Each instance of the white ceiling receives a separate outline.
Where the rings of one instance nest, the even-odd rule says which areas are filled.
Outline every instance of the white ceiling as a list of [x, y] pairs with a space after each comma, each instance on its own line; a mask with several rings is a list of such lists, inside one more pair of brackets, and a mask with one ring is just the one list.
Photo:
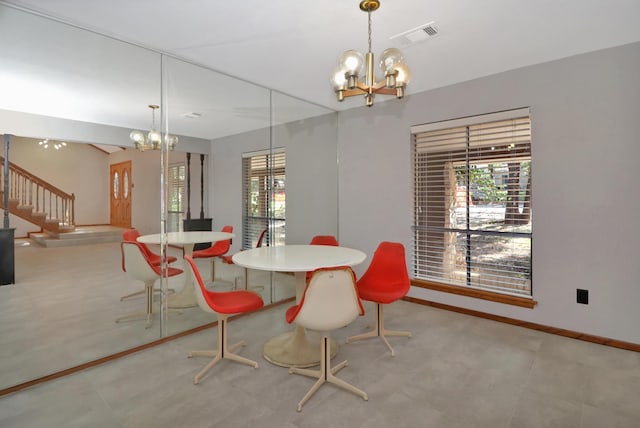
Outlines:
[[[172, 55], [334, 110], [363, 106], [363, 100], [357, 97], [338, 103], [329, 83], [329, 76], [337, 65], [337, 59], [344, 50], [354, 48], [363, 52], [367, 50], [367, 15], [358, 8], [358, 0], [295, 1], [291, 0], [258, 1], [164, 0], [14, 0], [4, 2], [27, 8], [94, 31]], [[377, 56], [387, 47], [401, 47], [413, 76], [406, 91], [408, 95], [516, 68], [609, 47], [640, 41], [640, 0], [381, 0], [381, 7], [373, 15], [373, 52]], [[398, 46], [390, 37], [432, 21], [440, 32], [434, 38], [406, 47]], [[246, 119], [256, 106], [236, 104], [232, 107]], [[151, 103], [140, 98], [135, 107]], [[219, 94], [213, 88], [215, 96], [228, 97], [221, 90]], [[210, 133], [203, 132], [198, 136], [211, 137]], [[379, 96], [377, 104], [388, 97]], [[148, 121], [149, 111], [142, 111]]]

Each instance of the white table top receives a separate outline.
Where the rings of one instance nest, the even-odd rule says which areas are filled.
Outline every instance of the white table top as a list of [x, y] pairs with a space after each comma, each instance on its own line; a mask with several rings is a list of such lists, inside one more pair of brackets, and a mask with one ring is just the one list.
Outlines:
[[248, 268], [262, 270], [293, 272], [309, 271], [323, 267], [352, 266], [363, 262], [367, 255], [361, 251], [344, 247], [317, 245], [284, 245], [286, 246], [264, 247], [241, 251], [233, 255], [233, 262], [237, 265]]
[[[180, 232], [167, 232], [167, 242], [170, 244], [190, 244], [221, 241], [234, 238], [236, 236], [232, 233], [211, 231], [184, 231]], [[149, 244], [161, 244], [161, 234], [141, 235], [137, 240], [142, 243]]]

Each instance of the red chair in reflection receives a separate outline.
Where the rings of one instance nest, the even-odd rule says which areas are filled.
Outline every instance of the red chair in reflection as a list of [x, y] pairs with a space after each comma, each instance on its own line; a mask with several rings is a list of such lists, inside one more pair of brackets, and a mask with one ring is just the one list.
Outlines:
[[[231, 239], [215, 242], [211, 247], [201, 250], [193, 251], [192, 256], [193, 259], [204, 258], [212, 258], [212, 263], [211, 280], [214, 281], [215, 279], [215, 259], [224, 255], [229, 251], [231, 243]], [[233, 226], [227, 225], [222, 228], [221, 232], [233, 233]]]
[[357, 282], [357, 287], [360, 298], [364, 300], [376, 303], [376, 326], [372, 331], [347, 338], [347, 343], [358, 340], [373, 337], [380, 337], [394, 357], [395, 353], [385, 336], [397, 336], [410, 337], [411, 333], [407, 331], [401, 331], [387, 330], [384, 325], [384, 318], [383, 305], [388, 304], [400, 299], [406, 295], [410, 287], [410, 281], [406, 265], [404, 246], [400, 243], [386, 242], [381, 242], [375, 252], [367, 270]]
[[320, 245], [335, 246], [339, 246], [339, 244], [337, 240], [334, 236], [330, 235], [317, 235], [312, 238], [310, 245]]
[[[268, 229], [264, 229], [260, 234], [257, 241], [255, 248], [259, 248], [262, 247], [263, 242]], [[232, 265], [234, 264], [233, 259], [232, 260], [233, 255], [224, 255], [220, 257], [224, 263]], [[249, 289], [248, 282], [248, 273], [249, 273], [247, 268], [245, 268], [245, 289]], [[250, 287], [253, 289], [264, 289], [264, 286], [257, 286], [255, 287]]]
[[[152, 252], [147, 245], [140, 243], [145, 254], [150, 262], [155, 265], [161, 265], [161, 256], [158, 254]], [[123, 241], [128, 242], [137, 242], [137, 239], [140, 235], [139, 231], [134, 228], [123, 231]], [[167, 263], [173, 263], [178, 259], [174, 256], [167, 256]]]
[[[142, 319], [146, 318], [146, 328], [151, 327], [151, 318], [153, 314], [153, 300], [154, 284], [162, 275], [161, 267], [157, 265], [153, 265], [147, 257], [144, 251], [142, 244], [137, 242], [121, 242], [122, 260], [122, 269], [133, 279], [142, 281], [146, 285], [143, 291], [146, 295], [146, 311], [123, 316], [116, 319], [116, 323], [127, 320]], [[168, 267], [167, 273], [167, 277], [173, 277], [184, 272], [180, 269]]]
[[[311, 240], [310, 245], [315, 245], [336, 246], [340, 246], [337, 240], [334, 236], [330, 235], [315, 235]], [[306, 277], [307, 284], [310, 280], [311, 272], [307, 272]]]
[[194, 377], [194, 383], [198, 384], [204, 375], [218, 362], [223, 359], [228, 359], [257, 368], [258, 363], [233, 353], [237, 348], [245, 345], [244, 341], [229, 346], [227, 342], [228, 335], [227, 330], [228, 317], [233, 314], [246, 313], [260, 309], [264, 306], [263, 300], [257, 293], [242, 290], [222, 292], [209, 291], [205, 286], [199, 271], [194, 261], [190, 256], [186, 255], [184, 258], [192, 276], [195, 286], [197, 300], [199, 305], [204, 311], [216, 314], [218, 335], [217, 350], [193, 351], [187, 356], [192, 357], [200, 356], [215, 357]]
[[[150, 263], [155, 266], [159, 266], [161, 263], [161, 256], [158, 254], [152, 252], [147, 245], [138, 242], [138, 243], [145, 256]], [[137, 238], [141, 235], [137, 229], [133, 228], [131, 229], [127, 229], [123, 231], [123, 242], [137, 242]], [[128, 298], [144, 294], [146, 293], [146, 287], [145, 289], [120, 297], [120, 301], [123, 301]], [[166, 256], [167, 263], [173, 263], [178, 259], [174, 256]], [[169, 292], [174, 292], [174, 290], [170, 288]], [[155, 289], [154, 292], [159, 292], [159, 290]]]

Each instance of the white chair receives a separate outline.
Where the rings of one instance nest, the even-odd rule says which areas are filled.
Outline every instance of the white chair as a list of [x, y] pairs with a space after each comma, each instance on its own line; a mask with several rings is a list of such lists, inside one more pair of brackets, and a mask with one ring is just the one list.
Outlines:
[[312, 271], [311, 275], [299, 304], [289, 308], [286, 313], [286, 320], [290, 323], [294, 322], [305, 328], [323, 332], [321, 343], [321, 355], [320, 370], [315, 370], [293, 367], [288, 370], [292, 374], [299, 374], [319, 379], [312, 387], [298, 404], [297, 410], [301, 411], [304, 404], [326, 381], [362, 397], [366, 402], [369, 398], [365, 392], [335, 376], [338, 371], [347, 366], [347, 360], [331, 368], [331, 342], [329, 331], [346, 326], [359, 316], [364, 314], [364, 309], [357, 294], [355, 276], [351, 268], [347, 267], [336, 268], [323, 268]]
[[[162, 260], [160, 255], [152, 252], [147, 245], [140, 243], [140, 247], [145, 255], [150, 264], [157, 266], [161, 266]], [[141, 236], [140, 232], [134, 228], [123, 230], [123, 242], [137, 242], [137, 238]], [[144, 289], [120, 297], [120, 301], [133, 297], [146, 294], [146, 290]], [[178, 259], [174, 256], [166, 256], [166, 262], [170, 264]], [[169, 289], [168, 293], [175, 293], [175, 289]], [[154, 293], [159, 293], [160, 289], [154, 289]]]
[[[117, 318], [116, 323], [127, 320], [143, 319], [146, 318], [146, 328], [151, 327], [151, 318], [153, 314], [153, 304], [154, 284], [156, 280], [160, 278], [162, 274], [161, 267], [157, 265], [153, 265], [147, 257], [141, 244], [137, 242], [121, 242], [122, 258], [122, 269], [132, 278], [138, 280], [143, 281], [145, 286], [144, 290], [146, 298], [146, 311], [142, 312], [138, 312]], [[184, 272], [180, 269], [168, 267], [167, 276], [172, 277]]]

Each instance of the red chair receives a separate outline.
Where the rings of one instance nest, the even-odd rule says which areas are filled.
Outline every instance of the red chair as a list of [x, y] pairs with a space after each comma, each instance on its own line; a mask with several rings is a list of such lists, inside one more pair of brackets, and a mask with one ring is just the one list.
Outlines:
[[317, 379], [315, 383], [298, 404], [297, 410], [301, 411], [303, 404], [327, 381], [337, 386], [360, 396], [366, 401], [368, 397], [365, 392], [335, 376], [338, 371], [347, 366], [347, 361], [331, 367], [331, 341], [328, 331], [338, 329], [347, 325], [360, 315], [364, 315], [364, 309], [358, 296], [355, 284], [355, 276], [350, 267], [337, 267], [333, 268], [323, 268], [315, 270], [311, 273], [311, 277], [298, 304], [289, 308], [286, 313], [286, 319], [288, 323], [295, 322], [304, 328], [323, 332], [321, 347], [320, 370], [293, 367], [289, 369], [289, 373], [305, 375]]
[[[153, 265], [146, 256], [141, 243], [135, 242], [121, 242], [122, 258], [122, 269], [132, 278], [138, 280], [143, 281], [145, 285], [144, 293], [146, 294], [146, 312], [139, 312], [117, 318], [116, 322], [141, 318], [146, 318], [146, 328], [151, 327], [151, 317], [153, 313], [153, 300], [154, 282], [162, 276], [161, 266]], [[180, 269], [168, 267], [167, 277], [173, 277], [184, 272]]]
[[[214, 281], [215, 279], [215, 259], [224, 255], [229, 251], [231, 243], [231, 239], [215, 242], [211, 247], [201, 250], [193, 251], [192, 256], [193, 259], [204, 258], [212, 258], [212, 269], [211, 280]], [[221, 232], [233, 233], [233, 226], [227, 225], [222, 228]]]
[[228, 359], [258, 368], [258, 363], [233, 353], [238, 347], [246, 345], [243, 340], [231, 346], [227, 345], [227, 324], [229, 315], [254, 311], [263, 307], [264, 303], [261, 297], [254, 292], [241, 290], [236, 291], [218, 292], [209, 290], [205, 287], [199, 271], [192, 257], [185, 255], [184, 259], [187, 263], [195, 285], [197, 301], [200, 307], [207, 312], [217, 314], [218, 345], [217, 350], [193, 351], [187, 356], [192, 357], [200, 356], [215, 357], [194, 377], [194, 383], [198, 384], [204, 375], [218, 362], [223, 359]]
[[[255, 248], [261, 248], [263, 241], [268, 229], [264, 229], [260, 234], [257, 241]], [[234, 264], [232, 257], [232, 255], [224, 255], [220, 257], [224, 263], [232, 265]], [[249, 289], [248, 284], [248, 270], [249, 269], [245, 268], [245, 289]], [[264, 286], [258, 286], [256, 287], [251, 287], [254, 289], [264, 289]]]
[[[316, 235], [311, 239], [310, 245], [317, 245], [336, 246], [340, 246], [337, 240], [334, 236], [330, 235]], [[308, 283], [310, 279], [311, 272], [307, 272], [306, 277], [306, 282]]]
[[[161, 263], [161, 255], [154, 253], [149, 249], [147, 245], [138, 242], [137, 241], [137, 238], [141, 235], [137, 229], [133, 228], [131, 229], [127, 229], [123, 231], [123, 242], [136, 242], [141, 245], [140, 246], [147, 259], [152, 265], [159, 266]], [[123, 301], [128, 298], [144, 294], [146, 293], [146, 288], [137, 292], [131, 293], [121, 297], [119, 301]], [[166, 256], [167, 263], [171, 263], [176, 262], [177, 258], [173, 256]], [[169, 289], [170, 293], [175, 291], [173, 289]], [[159, 292], [160, 290], [155, 289], [154, 292]]]
[[334, 236], [330, 235], [317, 235], [312, 238], [310, 245], [320, 245], [335, 246], [339, 246], [339, 244], [337, 240]]
[[410, 281], [406, 265], [404, 246], [400, 243], [386, 242], [381, 242], [375, 252], [368, 268], [361, 278], [357, 282], [357, 287], [360, 298], [367, 301], [375, 302], [377, 307], [376, 316], [376, 325], [373, 331], [347, 338], [347, 343], [358, 340], [377, 336], [381, 338], [394, 357], [395, 353], [385, 336], [397, 336], [410, 337], [411, 333], [407, 331], [396, 331], [384, 329], [384, 320], [383, 305], [388, 304], [400, 299], [406, 295], [410, 287]]
[[[149, 249], [147, 245], [140, 243], [145, 254], [150, 262], [155, 265], [161, 265], [161, 255], [154, 253]], [[134, 228], [123, 231], [123, 241], [128, 242], [137, 242], [137, 238], [141, 235], [137, 229]], [[166, 256], [167, 263], [173, 263], [178, 259], [174, 256]]]

